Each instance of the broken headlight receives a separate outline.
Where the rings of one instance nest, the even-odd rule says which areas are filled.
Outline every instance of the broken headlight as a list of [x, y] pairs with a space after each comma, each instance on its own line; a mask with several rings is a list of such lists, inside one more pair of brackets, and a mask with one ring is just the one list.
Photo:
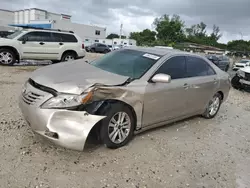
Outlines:
[[245, 76], [245, 72], [241, 70], [238, 70], [237, 74], [239, 74], [237, 75], [244, 78]]
[[63, 109], [76, 107], [82, 104], [84, 104], [91, 100], [93, 94], [91, 93], [93, 92], [88, 92], [90, 93], [85, 93], [80, 95], [66, 94], [59, 94], [58, 96], [54, 97], [51, 98], [41, 105], [41, 108], [48, 109]]

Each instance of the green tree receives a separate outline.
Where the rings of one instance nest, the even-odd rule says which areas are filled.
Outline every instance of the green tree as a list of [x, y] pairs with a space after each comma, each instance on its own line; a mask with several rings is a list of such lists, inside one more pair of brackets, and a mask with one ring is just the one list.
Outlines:
[[[110, 34], [105, 38], [110, 39], [119, 38], [119, 35], [115, 33], [112, 33]], [[127, 37], [125, 36], [121, 36], [122, 39], [125, 39]]]
[[242, 51], [250, 51], [250, 41], [238, 40], [232, 40], [234, 41], [229, 41], [227, 45], [227, 46], [229, 50]]
[[209, 34], [208, 36], [206, 29], [207, 25], [205, 23], [201, 22], [201, 23], [194, 25], [193, 24], [190, 28], [186, 28], [186, 41], [200, 44], [214, 46], [218, 46], [218, 42], [217, 42], [222, 35], [221, 33], [220, 35], [220, 30], [218, 26], [214, 25], [213, 27], [213, 31], [210, 36]]
[[170, 19], [169, 15], [166, 15], [166, 14], [158, 18], [155, 18], [153, 25], [154, 26], [156, 31], [157, 31], [157, 40], [159, 41], [158, 43], [162, 45], [168, 45], [173, 42], [175, 42], [174, 43], [183, 41], [184, 37], [184, 22], [179, 18], [181, 17], [177, 15], [173, 15]]
[[222, 34], [221, 35], [220, 30], [218, 26], [214, 25], [213, 26], [213, 31], [211, 35], [210, 34], [211, 39], [212, 39], [216, 41], [217, 41], [221, 38]]
[[155, 36], [156, 38], [156, 32], [154, 31], [148, 30], [150, 29], [146, 29], [140, 32], [132, 32], [130, 33], [130, 37], [128, 38], [133, 39], [137, 41], [137, 45], [142, 46], [149, 46], [153, 45], [156, 39]]

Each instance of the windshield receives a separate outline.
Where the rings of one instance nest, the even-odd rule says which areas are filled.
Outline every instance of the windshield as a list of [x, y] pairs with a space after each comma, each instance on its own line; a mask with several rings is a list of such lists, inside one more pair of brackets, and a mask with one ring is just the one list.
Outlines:
[[250, 61], [250, 60], [241, 60], [240, 63], [246, 63]]
[[22, 31], [20, 30], [18, 31], [17, 31], [7, 36], [6, 38], [11, 39], [13, 39], [22, 33]]
[[156, 55], [143, 52], [134, 50], [124, 49], [125, 50], [121, 50], [109, 53], [96, 60], [90, 63], [92, 64], [92, 65], [109, 72], [111, 72], [119, 75], [131, 77], [129, 78], [133, 79], [138, 79], [146, 73], [157, 61], [160, 57], [159, 55]]

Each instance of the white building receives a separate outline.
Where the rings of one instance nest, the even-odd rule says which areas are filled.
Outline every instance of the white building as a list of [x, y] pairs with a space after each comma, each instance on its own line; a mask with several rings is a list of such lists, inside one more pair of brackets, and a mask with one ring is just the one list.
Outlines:
[[[82, 24], [74, 23], [71, 22], [71, 15], [53, 13], [45, 10], [34, 8], [30, 8], [32, 9], [27, 9], [15, 11], [4, 10], [0, 9], [0, 30], [9, 30], [16, 26], [29, 26], [43, 28], [48, 28], [65, 30], [69, 30], [73, 31], [82, 38], [83, 41], [88, 40], [96, 40], [106, 38], [106, 28], [102, 27], [95, 26]], [[12, 27], [8, 26], [10, 25], [14, 27]]]
[[14, 15], [13, 11], [6, 10], [0, 9], [0, 31], [6, 31], [14, 29], [14, 28], [9, 26], [9, 24], [13, 24], [14, 22]]
[[118, 45], [127, 46], [136, 46], [136, 41], [132, 39], [123, 39], [116, 38], [112, 39], [98, 39], [92, 40], [90, 39], [86, 41], [86, 39], [84, 43], [87, 46], [92, 44], [95, 43], [101, 43], [114, 46], [120, 46]]

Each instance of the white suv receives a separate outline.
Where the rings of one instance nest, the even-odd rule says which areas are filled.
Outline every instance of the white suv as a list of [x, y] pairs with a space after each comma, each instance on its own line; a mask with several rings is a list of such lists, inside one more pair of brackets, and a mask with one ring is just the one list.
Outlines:
[[0, 64], [5, 65], [11, 65], [18, 61], [23, 60], [50, 60], [54, 63], [82, 58], [85, 56], [86, 52], [83, 45], [81, 38], [70, 31], [66, 31], [47, 29], [22, 29], [10, 35], [5, 38], [0, 38]]

